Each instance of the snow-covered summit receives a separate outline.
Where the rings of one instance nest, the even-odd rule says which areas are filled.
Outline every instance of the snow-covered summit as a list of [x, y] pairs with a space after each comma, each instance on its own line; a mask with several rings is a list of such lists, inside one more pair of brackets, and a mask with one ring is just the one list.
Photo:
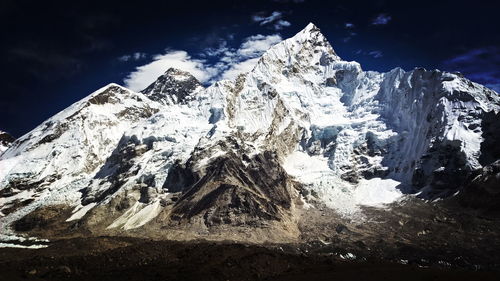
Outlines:
[[335, 52], [330, 44], [319, 30], [314, 24], [310, 23], [301, 31], [294, 36], [275, 45], [265, 52], [255, 67], [259, 72], [277, 74], [282, 72], [288, 76], [300, 73], [309, 72], [313, 68], [318, 68], [318, 66], [325, 66], [342, 61]]

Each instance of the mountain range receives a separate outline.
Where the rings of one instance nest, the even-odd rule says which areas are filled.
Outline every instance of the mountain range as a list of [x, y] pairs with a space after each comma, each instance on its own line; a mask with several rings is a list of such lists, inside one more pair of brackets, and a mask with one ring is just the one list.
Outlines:
[[191, 73], [171, 68], [144, 90], [136, 92], [116, 84], [109, 84], [70, 106], [18, 139], [0, 132], [0, 220], [3, 245], [38, 247], [46, 239], [108, 235], [180, 240], [206, 239], [261, 243], [297, 243], [317, 241], [325, 248], [341, 245], [351, 253], [409, 245], [423, 253], [444, 243], [459, 252], [471, 251], [473, 257], [488, 257], [498, 246], [500, 184], [500, 96], [495, 92], [466, 78], [462, 74], [416, 68], [410, 71], [397, 68], [385, 73], [363, 70], [358, 62], [342, 60], [316, 26], [310, 24], [294, 36], [275, 45], [263, 54], [251, 72], [240, 74], [235, 80], [221, 80], [205, 88]]

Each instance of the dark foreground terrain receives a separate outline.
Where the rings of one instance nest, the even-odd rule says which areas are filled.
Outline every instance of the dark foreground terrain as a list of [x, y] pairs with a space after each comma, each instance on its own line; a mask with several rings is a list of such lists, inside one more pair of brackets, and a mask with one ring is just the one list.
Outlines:
[[133, 238], [100, 237], [68, 239], [52, 242], [50, 247], [37, 250], [4, 248], [0, 248], [0, 280], [7, 280], [227, 280], [412, 280], [500, 280], [500, 272], [493, 269], [484, 269], [460, 268], [448, 265], [433, 265], [425, 266], [411, 262], [407, 265], [382, 261], [375, 258], [358, 258], [350, 260], [335, 254], [322, 253], [291, 245], [268, 245], [267, 247], [229, 243], [217, 243], [201, 241], [195, 242], [175, 242], [146, 240]]

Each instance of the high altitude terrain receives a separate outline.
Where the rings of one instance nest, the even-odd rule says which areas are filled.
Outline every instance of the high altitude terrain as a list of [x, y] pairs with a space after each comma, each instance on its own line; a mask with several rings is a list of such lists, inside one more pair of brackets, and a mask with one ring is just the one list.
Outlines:
[[296, 35], [270, 48], [260, 59], [252, 71], [239, 75], [234, 81], [222, 80], [206, 88], [190, 74], [171, 68], [140, 93], [115, 84], [105, 86], [59, 113], [15, 141], [0, 156], [0, 197], [2, 240], [10, 245], [19, 245], [26, 235], [52, 239], [109, 235], [181, 240], [202, 239], [262, 243], [266, 242], [297, 243], [319, 241], [321, 247], [341, 248], [364, 255], [386, 255], [391, 257], [429, 253], [444, 259], [466, 254], [478, 263], [488, 259], [498, 250], [500, 182], [500, 98], [498, 94], [455, 73], [417, 68], [408, 72], [398, 68], [385, 73], [363, 71], [359, 63], [341, 60], [316, 26], [310, 24]]

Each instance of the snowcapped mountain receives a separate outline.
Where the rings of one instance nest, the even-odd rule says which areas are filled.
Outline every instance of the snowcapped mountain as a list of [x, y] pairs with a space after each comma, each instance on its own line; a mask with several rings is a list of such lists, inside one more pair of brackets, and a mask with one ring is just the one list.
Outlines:
[[202, 237], [254, 241], [287, 241], [299, 239], [301, 214], [315, 208], [330, 208], [343, 217], [363, 219], [362, 206], [381, 207], [415, 193], [427, 199], [443, 198], [464, 190], [483, 175], [492, 187], [499, 181], [495, 161], [500, 159], [499, 125], [500, 99], [497, 93], [456, 74], [418, 68], [408, 72], [398, 68], [386, 73], [363, 71], [359, 63], [342, 60], [316, 26], [310, 24], [295, 36], [273, 46], [261, 57], [252, 71], [240, 75], [234, 80], [222, 80], [205, 89], [191, 74], [171, 68], [139, 94], [112, 83], [64, 110], [14, 142], [0, 157], [0, 176], [1, 224], [19, 231], [41, 230], [47, 224], [66, 233], [71, 230], [102, 234], [123, 234], [182, 239]]
[[11, 222], [46, 204], [79, 204], [80, 196], [78, 190], [87, 186], [92, 178], [99, 170], [111, 153], [116, 147], [124, 132], [139, 120], [147, 118], [159, 111], [160, 106], [140, 93], [135, 93], [115, 84], [111, 84], [100, 89], [49, 119], [30, 132], [13, 142], [10, 148], [1, 155], [1, 164], [2, 168], [0, 172], [2, 213], [9, 216], [0, 219]]

